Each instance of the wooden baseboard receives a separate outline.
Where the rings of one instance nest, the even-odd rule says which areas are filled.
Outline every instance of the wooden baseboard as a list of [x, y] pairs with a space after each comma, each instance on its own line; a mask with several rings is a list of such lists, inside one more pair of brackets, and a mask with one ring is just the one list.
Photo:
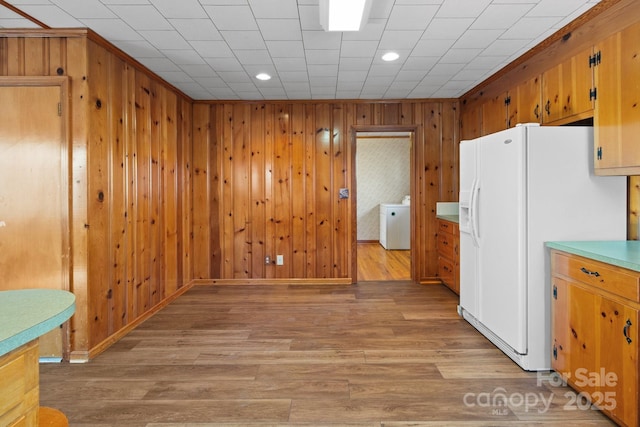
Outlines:
[[69, 363], [87, 363], [108, 348], [157, 312], [169, 304], [195, 285], [193, 280], [179, 289], [173, 294], [166, 298], [139, 317], [92, 348], [88, 351], [71, 351], [69, 359]]
[[320, 284], [325, 285], [349, 285], [354, 283], [351, 278], [332, 278], [328, 279], [324, 278], [299, 278], [279, 279], [275, 278], [269, 279], [259, 278], [261, 279], [197, 279], [193, 281], [195, 285], [290, 285], [294, 284], [307, 285], [316, 285]]

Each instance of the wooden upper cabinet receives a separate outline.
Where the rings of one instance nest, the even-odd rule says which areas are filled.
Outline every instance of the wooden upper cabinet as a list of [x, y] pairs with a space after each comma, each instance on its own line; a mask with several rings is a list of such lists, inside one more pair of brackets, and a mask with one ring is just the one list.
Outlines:
[[582, 119], [591, 116], [593, 108], [593, 101], [590, 95], [593, 87], [593, 69], [591, 65], [592, 47], [580, 53], [569, 58], [543, 73], [542, 80], [542, 99], [543, 103], [542, 122], [546, 124], [562, 124]]
[[485, 135], [507, 129], [507, 116], [506, 101], [508, 96], [508, 92], [503, 92], [487, 100], [482, 106], [482, 134]]
[[596, 96], [594, 111], [594, 142], [595, 173], [599, 175], [640, 175], [640, 145], [637, 141], [640, 130], [640, 67], [640, 23], [636, 23], [596, 44], [595, 53], [600, 57], [594, 73]]
[[507, 100], [507, 112], [508, 116], [507, 125], [510, 128], [519, 123], [541, 123], [541, 111], [540, 100], [541, 96], [540, 79], [539, 75], [532, 78], [520, 84], [513, 89], [509, 91]]

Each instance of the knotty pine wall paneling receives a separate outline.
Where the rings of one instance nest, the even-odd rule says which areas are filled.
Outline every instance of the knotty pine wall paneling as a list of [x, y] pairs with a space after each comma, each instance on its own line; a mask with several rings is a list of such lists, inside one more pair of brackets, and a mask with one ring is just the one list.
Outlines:
[[85, 361], [97, 354], [141, 321], [185, 290], [193, 278], [192, 253], [192, 130], [192, 101], [99, 37], [87, 30], [0, 30], [0, 74], [8, 76], [44, 75], [65, 75], [70, 77], [71, 159], [70, 164], [71, 260], [70, 287], [76, 298], [76, 314], [71, 318], [70, 358], [75, 361]]
[[[352, 165], [354, 156], [351, 135], [353, 127], [391, 130], [395, 126], [416, 129], [413, 145], [413, 229], [414, 277], [421, 282], [432, 281], [436, 275], [435, 238], [435, 202], [457, 200], [458, 178], [457, 162], [458, 124], [457, 102], [451, 100], [437, 101], [361, 102], [194, 102], [194, 184], [194, 270], [203, 272], [195, 277], [206, 278], [204, 273], [218, 271], [220, 275], [211, 275], [210, 279], [217, 282], [228, 281], [246, 283], [284, 280], [325, 280], [329, 282], [348, 283], [355, 280], [353, 274], [355, 231], [352, 225], [352, 200], [338, 198], [340, 188], [354, 189]], [[276, 255], [284, 255], [284, 266], [275, 265]], [[205, 229], [211, 222], [220, 224], [220, 230]], [[270, 256], [271, 262], [265, 265], [265, 256]]]

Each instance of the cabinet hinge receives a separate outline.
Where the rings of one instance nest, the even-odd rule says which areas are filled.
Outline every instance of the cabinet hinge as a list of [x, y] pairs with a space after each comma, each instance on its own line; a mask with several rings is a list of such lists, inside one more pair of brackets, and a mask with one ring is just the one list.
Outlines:
[[597, 160], [602, 160], [602, 147], [598, 147], [597, 150]]
[[553, 287], [553, 298], [557, 300], [557, 287], [555, 284]]
[[59, 102], [57, 106], [58, 107], [57, 110], [58, 116], [62, 116], [62, 106], [60, 102]]
[[508, 96], [506, 97], [504, 102], [505, 106], [509, 106], [511, 102], [511, 100], [510, 96]]
[[597, 88], [593, 88], [589, 90], [589, 100], [591, 101], [597, 99]]
[[589, 68], [594, 67], [600, 64], [601, 62], [601, 52], [599, 51], [589, 56]]
[[554, 360], [557, 360], [557, 348], [555, 344], [554, 343], [553, 350], [553, 354]]

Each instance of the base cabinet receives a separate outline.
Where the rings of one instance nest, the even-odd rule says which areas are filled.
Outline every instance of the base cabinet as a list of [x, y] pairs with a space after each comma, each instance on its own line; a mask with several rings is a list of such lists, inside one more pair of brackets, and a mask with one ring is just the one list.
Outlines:
[[639, 372], [638, 345], [640, 338], [638, 331], [640, 316], [640, 273], [559, 251], [552, 250], [551, 254], [552, 280], [552, 368], [561, 375], [571, 387], [589, 397], [592, 403], [618, 423], [625, 426], [639, 426]]
[[441, 281], [448, 287], [457, 294], [459, 294], [459, 229], [457, 223], [450, 221], [438, 219], [437, 252], [438, 250], [438, 275]]

